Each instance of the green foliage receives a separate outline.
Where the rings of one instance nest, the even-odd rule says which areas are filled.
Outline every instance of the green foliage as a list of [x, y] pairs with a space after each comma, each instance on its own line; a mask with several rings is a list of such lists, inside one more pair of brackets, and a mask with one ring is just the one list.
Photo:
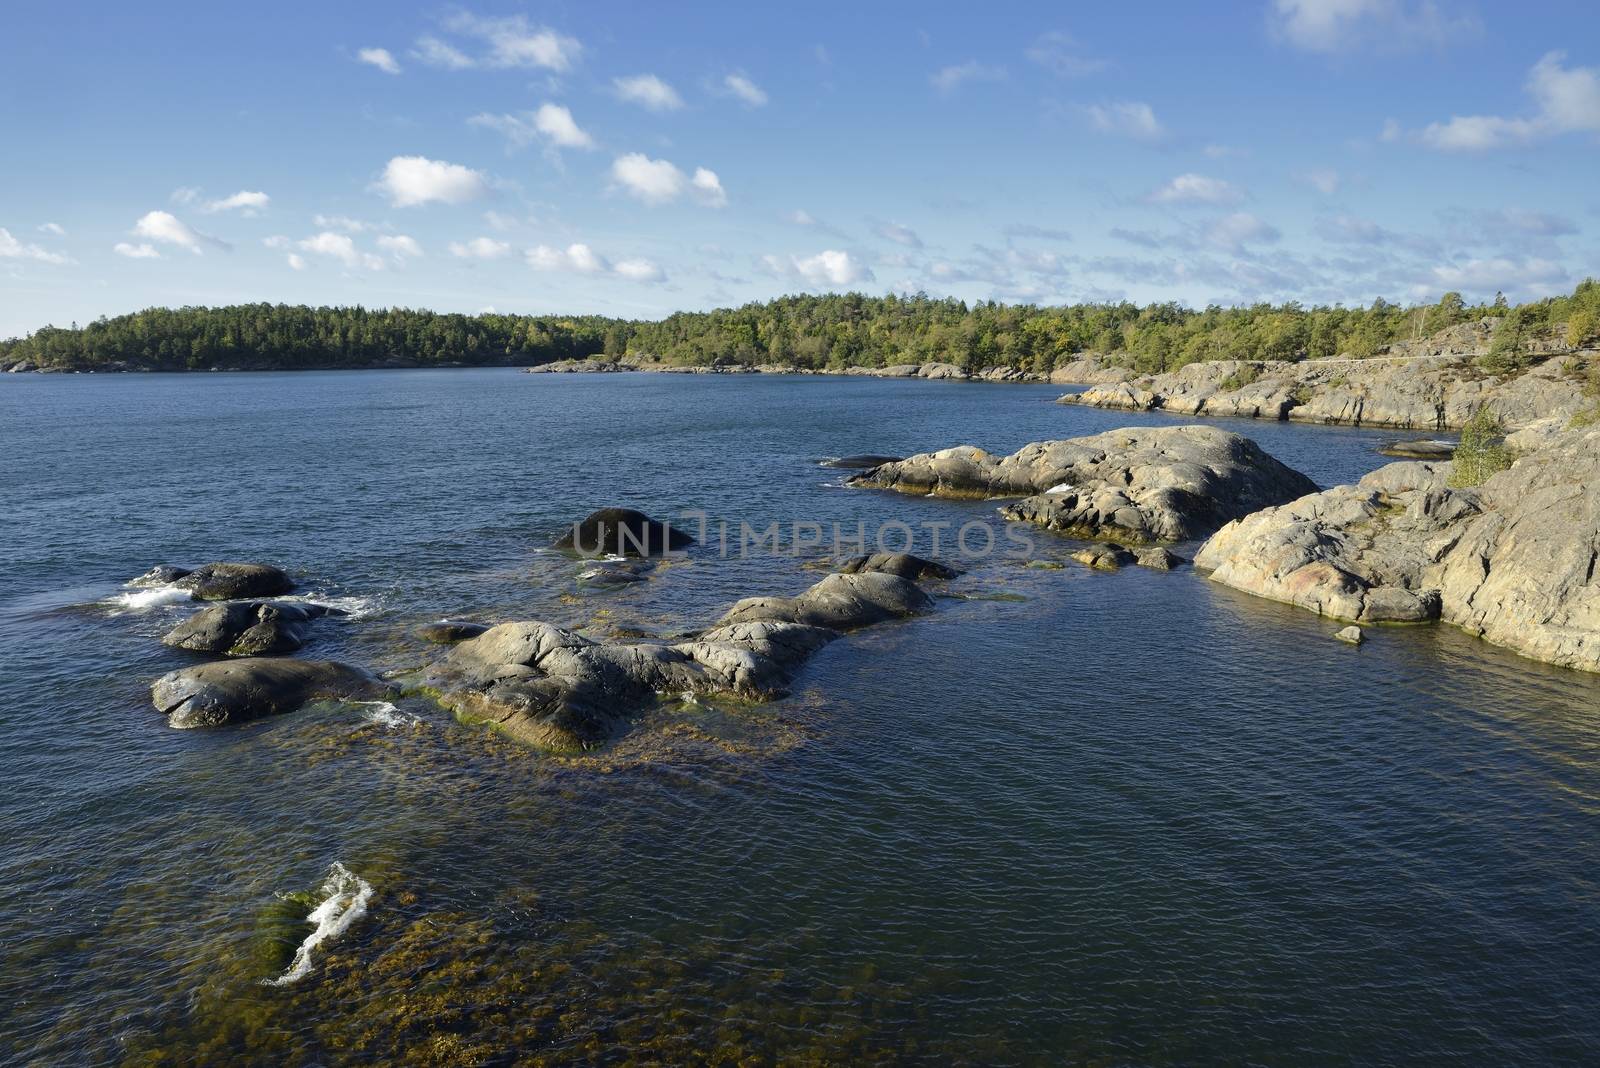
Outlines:
[[1510, 467], [1513, 459], [1510, 448], [1505, 444], [1504, 424], [1485, 406], [1477, 409], [1462, 430], [1460, 440], [1454, 455], [1449, 484], [1454, 487], [1470, 487], [1480, 485], [1493, 475]]
[[1507, 313], [1500, 321], [1495, 330], [1488, 353], [1479, 359], [1479, 364], [1486, 370], [1496, 374], [1514, 373], [1524, 367], [1529, 359], [1527, 348], [1529, 316], [1524, 314], [1524, 309], [1520, 307]]

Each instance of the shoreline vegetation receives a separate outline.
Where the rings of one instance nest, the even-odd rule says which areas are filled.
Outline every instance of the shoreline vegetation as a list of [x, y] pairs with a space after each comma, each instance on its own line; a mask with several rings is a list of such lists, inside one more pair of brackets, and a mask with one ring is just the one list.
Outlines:
[[903, 373], [914, 367], [939, 369], [923, 376], [1064, 382], [1086, 363], [1136, 376], [1172, 373], [1191, 364], [1224, 361], [1285, 362], [1418, 355], [1466, 345], [1488, 373], [1514, 373], [1540, 356], [1571, 352], [1600, 339], [1600, 282], [1590, 279], [1571, 293], [1513, 306], [1503, 299], [1471, 306], [1453, 292], [1433, 304], [1404, 307], [1379, 299], [1366, 308], [1288, 304], [1190, 309], [1175, 303], [1042, 306], [937, 299], [925, 295], [872, 297], [856, 293], [788, 296], [735, 308], [676, 313], [656, 322], [585, 316], [436, 313], [424, 310], [258, 304], [150, 309], [69, 328], [44, 327], [27, 336], [0, 342], [0, 370], [61, 372], [318, 369], [544, 365], [588, 359], [631, 368]]

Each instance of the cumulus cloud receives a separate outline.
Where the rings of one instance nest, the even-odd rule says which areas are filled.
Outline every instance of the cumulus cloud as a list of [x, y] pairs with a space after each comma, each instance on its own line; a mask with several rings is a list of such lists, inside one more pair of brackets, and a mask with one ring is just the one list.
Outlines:
[[1439, 45], [1480, 32], [1481, 24], [1471, 15], [1450, 16], [1431, 0], [1273, 0], [1268, 16], [1271, 29], [1285, 42], [1304, 50], [1329, 54], [1360, 47], [1402, 48], [1423, 45]]
[[1447, 121], [1431, 123], [1416, 135], [1425, 146], [1445, 151], [1477, 152], [1521, 146], [1542, 139], [1572, 133], [1600, 133], [1600, 70], [1590, 67], [1565, 67], [1566, 53], [1553, 50], [1542, 57], [1531, 69], [1525, 87], [1535, 106], [1533, 115], [1516, 117], [1486, 115], [1454, 116]]
[[395, 58], [387, 49], [379, 47], [361, 48], [357, 53], [357, 61], [363, 64], [369, 65], [391, 75], [398, 75], [402, 70]]
[[42, 223], [38, 228], [39, 231], [53, 236], [62, 237], [66, 235], [65, 229], [57, 223], [51, 222]]
[[226, 249], [227, 245], [217, 239], [196, 231], [167, 211], [155, 210], [147, 213], [136, 222], [133, 233], [137, 236], [160, 243], [170, 244], [186, 249], [195, 254], [201, 254], [203, 244]]
[[1276, 242], [1281, 236], [1278, 230], [1250, 213], [1238, 212], [1223, 217], [1210, 224], [1205, 231], [1205, 238], [1208, 243], [1223, 250], [1236, 252], [1248, 245]]
[[723, 80], [723, 86], [727, 93], [738, 99], [748, 106], [754, 108], [765, 106], [769, 99], [768, 94], [742, 73], [730, 73]]
[[468, 119], [469, 124], [495, 130], [503, 135], [512, 147], [523, 147], [538, 140], [552, 148], [572, 148], [591, 149], [595, 147], [594, 139], [577, 124], [568, 108], [547, 102], [536, 111], [516, 114], [479, 114]]
[[1003, 67], [986, 65], [974, 59], [963, 63], [942, 68], [930, 76], [930, 83], [941, 93], [951, 93], [965, 84], [971, 82], [990, 82], [1004, 80], [1008, 74]]
[[339, 230], [350, 233], [360, 233], [374, 228], [372, 224], [348, 216], [316, 214], [313, 218], [313, 224], [322, 229]]
[[376, 187], [397, 207], [416, 206], [434, 202], [456, 204], [479, 198], [488, 192], [488, 181], [484, 174], [461, 165], [432, 160], [421, 156], [396, 156], [389, 161]]
[[489, 260], [503, 258], [511, 253], [511, 244], [488, 237], [478, 237], [465, 242], [452, 242], [448, 247], [452, 257]]
[[843, 287], [873, 280], [873, 272], [847, 251], [828, 249], [806, 257], [791, 256], [786, 259], [770, 255], [763, 257], [762, 263], [770, 272], [796, 279], [810, 285], [828, 287]]
[[570, 69], [583, 51], [579, 40], [545, 27], [533, 25], [525, 16], [485, 17], [462, 11], [449, 16], [443, 24], [448, 32], [475, 41], [484, 51], [475, 57], [436, 37], [426, 36], [417, 41], [412, 55], [425, 64], [446, 69], [463, 69], [482, 67], [491, 69], [530, 68], [562, 73]]
[[1195, 173], [1186, 173], [1176, 177], [1147, 195], [1146, 200], [1151, 203], [1162, 204], [1208, 204], [1213, 205], [1234, 203], [1241, 199], [1241, 192], [1229, 182]]
[[716, 173], [704, 167], [696, 168], [692, 176], [687, 175], [670, 161], [653, 159], [641, 153], [631, 153], [615, 158], [611, 170], [612, 180], [630, 195], [646, 203], [659, 204], [671, 202], [687, 194], [706, 206], [721, 207], [727, 203], [726, 194]]
[[665, 281], [665, 272], [651, 260], [636, 257], [618, 261], [614, 266], [603, 256], [584, 243], [572, 243], [564, 249], [546, 245], [538, 245], [526, 251], [525, 258], [529, 266], [542, 271], [572, 273], [589, 276], [606, 277], [640, 283], [655, 283]]
[[286, 257], [286, 261], [292, 270], [301, 271], [307, 269], [307, 263], [303, 257], [297, 253], [289, 253]]
[[423, 254], [420, 244], [410, 236], [404, 235], [381, 235], [376, 240], [376, 245], [392, 256], [398, 261], [402, 261], [408, 258], [421, 258]]
[[11, 259], [23, 259], [52, 264], [65, 264], [70, 262], [70, 258], [64, 255], [52, 252], [36, 244], [24, 243], [12, 235], [10, 231], [0, 227], [0, 258]]
[[875, 226], [873, 232], [879, 237], [910, 248], [923, 248], [923, 242], [919, 235], [912, 229], [903, 225], [892, 222], [882, 222]]
[[661, 112], [675, 110], [683, 107], [683, 101], [677, 92], [670, 85], [654, 74], [641, 74], [613, 79], [613, 91], [619, 100], [643, 106], [649, 110]]
[[1155, 115], [1149, 104], [1135, 101], [1121, 101], [1091, 105], [1086, 108], [1086, 113], [1092, 127], [1100, 132], [1142, 141], [1157, 141], [1165, 136], [1166, 131]]
[[226, 197], [205, 202], [201, 209], [204, 213], [214, 213], [237, 210], [246, 215], [253, 215], [258, 211], [266, 208], [270, 202], [270, 197], [262, 191], [241, 191]]
[[1025, 54], [1029, 60], [1064, 78], [1081, 78], [1103, 71], [1110, 65], [1109, 61], [1087, 55], [1080, 44], [1070, 35], [1056, 30], [1041, 35], [1026, 50]]
[[113, 250], [116, 254], [133, 259], [152, 259], [161, 258], [160, 252], [152, 245], [148, 243], [142, 243], [134, 244], [126, 242], [118, 242], [113, 246]]
[[615, 263], [614, 272], [618, 277], [631, 281], [646, 283], [658, 282], [664, 280], [664, 273], [660, 267], [650, 260], [642, 258], [631, 258]]

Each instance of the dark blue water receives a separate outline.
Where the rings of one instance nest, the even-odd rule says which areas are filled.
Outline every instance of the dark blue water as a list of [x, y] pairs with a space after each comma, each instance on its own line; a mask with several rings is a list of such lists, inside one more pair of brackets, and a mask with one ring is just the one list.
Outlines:
[[[294, 570], [308, 594], [352, 608], [305, 651], [405, 674], [435, 655], [410, 630], [439, 616], [545, 619], [602, 636], [622, 627], [662, 634], [706, 624], [739, 595], [796, 592], [816, 579], [818, 556], [729, 558], [704, 549], [621, 591], [586, 589], [572, 561], [540, 551], [567, 522], [608, 503], [766, 523], [966, 522], [993, 508], [845, 489], [820, 457], [976, 444], [993, 450], [1165, 418], [1057, 406], [1058, 388], [816, 378], [524, 375], [487, 371], [9, 378], [0, 384], [0, 841], [0, 1057], [63, 1063], [569, 1063], [1594, 1063], [1600, 1056], [1600, 679], [1536, 665], [1445, 628], [1387, 628], [1351, 649], [1312, 615], [1214, 587], [1192, 572], [1041, 570], [1012, 557], [974, 560], [931, 616], [858, 634], [824, 649], [780, 703], [665, 704], [598, 756], [546, 757], [454, 720], [418, 694], [387, 709], [329, 704], [241, 728], [176, 732], [148, 704], [149, 680], [190, 660], [156, 641], [190, 606], [123, 606], [121, 581], [155, 564], [265, 558]], [[1325, 485], [1370, 471], [1385, 433], [1247, 422], [1229, 424]], [[366, 914], [318, 948], [304, 980], [273, 988], [306, 903], [336, 861], [373, 888]], [[1034, 558], [1061, 559], [1072, 543], [1040, 537]]]

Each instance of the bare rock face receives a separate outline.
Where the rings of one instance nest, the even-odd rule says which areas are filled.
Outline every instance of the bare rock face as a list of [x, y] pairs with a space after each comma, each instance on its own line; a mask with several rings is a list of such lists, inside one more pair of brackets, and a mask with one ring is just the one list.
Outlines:
[[1484, 375], [1473, 358], [1487, 350], [1491, 333], [1465, 323], [1434, 345], [1396, 345], [1405, 355], [1358, 360], [1345, 358], [1309, 360], [1298, 363], [1278, 361], [1212, 361], [1187, 365], [1173, 372], [1135, 377], [1062, 396], [1060, 402], [1123, 410], [1161, 410], [1183, 415], [1250, 417], [1425, 430], [1461, 428], [1479, 407], [1487, 407], [1510, 427], [1522, 427], [1546, 417], [1568, 418], [1583, 405], [1576, 378], [1595, 353], [1543, 360], [1519, 376]]
[[1024, 497], [1000, 511], [1005, 518], [1033, 523], [1075, 537], [1133, 542], [1176, 541], [1202, 536], [1229, 520], [1316, 490], [1311, 480], [1278, 462], [1250, 440], [1213, 426], [1128, 428], [1080, 438], [1032, 443], [1010, 456], [998, 457], [967, 445], [884, 465], [851, 479], [851, 484], [925, 495], [974, 498]]
[[1194, 559], [1197, 567], [1210, 571], [1212, 580], [1333, 617], [1364, 622], [1421, 622], [1439, 615], [1438, 590], [1425, 587], [1422, 573], [1454, 544], [1449, 529], [1479, 509], [1475, 493], [1447, 488], [1448, 465], [1404, 461], [1377, 470], [1353, 486], [1339, 486], [1229, 523], [1208, 540]]
[[373, 700], [393, 696], [397, 688], [361, 669], [332, 661], [310, 661], [280, 658], [251, 658], [213, 662], [168, 673], [155, 681], [150, 692], [155, 707], [169, 717], [169, 725], [179, 728], [205, 727], [236, 723], [295, 710], [316, 700]]
[[311, 621], [333, 612], [328, 607], [314, 604], [296, 604], [244, 601], [214, 605], [201, 610], [169, 631], [161, 640], [164, 645], [191, 651], [232, 656], [261, 656], [287, 653], [301, 648], [309, 638]]
[[848, 630], [924, 610], [931, 601], [914, 583], [887, 573], [830, 575], [797, 597], [751, 598], [738, 602], [715, 626], [691, 640], [676, 642], [600, 643], [543, 622], [506, 622], [459, 644], [430, 672], [441, 702], [468, 721], [492, 723], [514, 737], [545, 748], [570, 751], [591, 747], [612, 734], [624, 719], [665, 693], [726, 694], [759, 701], [783, 695], [794, 672], [816, 651]]
[[1600, 672], [1600, 431], [1572, 431], [1471, 490], [1451, 490], [1445, 484], [1449, 464], [1397, 463], [1377, 470], [1356, 485], [1337, 487], [1229, 524], [1205, 543], [1195, 561], [1218, 582], [1334, 617], [1362, 622], [1442, 620], [1537, 660]]

